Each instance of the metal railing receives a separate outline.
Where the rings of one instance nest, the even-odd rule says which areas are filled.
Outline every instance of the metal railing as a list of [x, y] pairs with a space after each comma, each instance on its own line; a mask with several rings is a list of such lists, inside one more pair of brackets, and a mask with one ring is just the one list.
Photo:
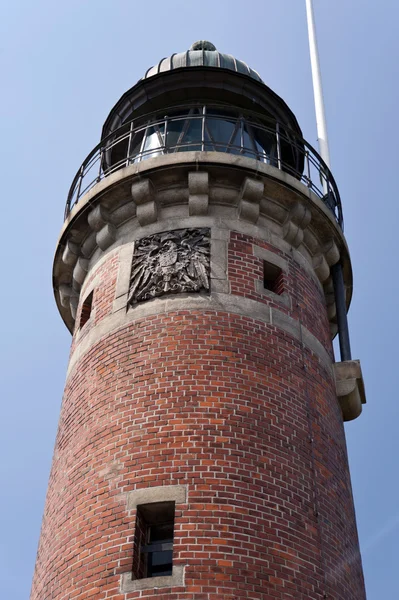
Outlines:
[[319, 197], [334, 215], [338, 224], [343, 228], [342, 208], [338, 188], [330, 171], [315, 149], [302, 138], [278, 123], [270, 125], [261, 124], [242, 116], [234, 117], [211, 114], [207, 114], [205, 107], [201, 113], [193, 114], [193, 110], [175, 116], [153, 119], [149, 116], [145, 123], [135, 126], [134, 120], [124, 125], [102, 140], [92, 151], [81, 165], [72, 183], [68, 196], [65, 211], [65, 219], [83, 195], [99, 182], [116, 171], [131, 164], [166, 154], [185, 151], [214, 151], [250, 157], [274, 167], [291, 175], [300, 181]]

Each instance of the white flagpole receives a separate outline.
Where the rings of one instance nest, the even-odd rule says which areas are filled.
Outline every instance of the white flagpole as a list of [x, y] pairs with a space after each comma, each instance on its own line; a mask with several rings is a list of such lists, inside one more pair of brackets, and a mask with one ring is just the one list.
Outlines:
[[[312, 74], [314, 94], [319, 150], [321, 156], [329, 169], [330, 167], [330, 159], [324, 101], [322, 87], [320, 66], [315, 28], [315, 24], [312, 0], [306, 0], [307, 17], [309, 36], [309, 40]], [[337, 319], [340, 349], [341, 361], [346, 361], [351, 360], [351, 352], [346, 309], [346, 296], [342, 265], [338, 261], [331, 269], [337, 313]], [[327, 182], [323, 177], [323, 187], [326, 194], [329, 193]]]
[[320, 154], [326, 164], [330, 169], [330, 157], [328, 139], [323, 93], [319, 58], [316, 34], [313, 6], [312, 0], [306, 0], [307, 20], [308, 25], [309, 41], [311, 63], [316, 115], [318, 141]]

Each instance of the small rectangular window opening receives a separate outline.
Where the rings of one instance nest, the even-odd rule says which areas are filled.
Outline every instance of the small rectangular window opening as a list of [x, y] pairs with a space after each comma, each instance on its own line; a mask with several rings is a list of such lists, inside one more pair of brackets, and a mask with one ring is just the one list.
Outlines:
[[264, 288], [273, 292], [280, 295], [284, 292], [283, 283], [283, 273], [281, 268], [266, 261], [263, 261], [263, 284]]
[[84, 301], [82, 305], [80, 317], [80, 321], [79, 325], [81, 329], [86, 323], [89, 319], [91, 314], [93, 298], [93, 290], [86, 298]]
[[133, 576], [138, 579], [172, 575], [173, 559], [174, 522], [175, 512], [175, 502], [161, 502], [142, 505], [137, 506], [136, 523], [134, 545], [134, 553]]

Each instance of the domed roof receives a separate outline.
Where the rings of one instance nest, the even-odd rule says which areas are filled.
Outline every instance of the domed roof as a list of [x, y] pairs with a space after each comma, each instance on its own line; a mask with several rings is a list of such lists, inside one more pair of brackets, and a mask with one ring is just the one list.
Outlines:
[[158, 64], [148, 69], [143, 78], [144, 79], [163, 72], [184, 67], [212, 67], [228, 69], [248, 76], [262, 83], [263, 82], [258, 73], [252, 69], [245, 63], [237, 59], [230, 55], [221, 53], [217, 51], [215, 46], [210, 41], [201, 40], [194, 43], [188, 51], [175, 54], [167, 58], [162, 59]]

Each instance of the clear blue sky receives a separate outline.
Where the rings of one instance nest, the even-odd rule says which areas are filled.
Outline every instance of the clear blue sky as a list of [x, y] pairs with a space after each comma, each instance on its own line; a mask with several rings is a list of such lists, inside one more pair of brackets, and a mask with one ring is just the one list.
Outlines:
[[[56, 310], [51, 283], [52, 258], [62, 221], [67, 190], [81, 161], [98, 142], [103, 122], [115, 101], [161, 58], [186, 49], [197, 39], [210, 39], [221, 51], [233, 54], [256, 69], [267, 84], [285, 99], [296, 115], [308, 142], [317, 145], [305, 16], [305, 0], [179, 0], [143, 2], [131, 0], [71, 0], [67, 2], [16, 0], [2, 4], [0, 19], [2, 222], [0, 241], [2, 261], [1, 427], [0, 562], [1, 597], [5, 600], [26, 600], [29, 593], [71, 339]], [[397, 0], [315, 0], [333, 169], [343, 201], [347, 237], [353, 260], [355, 288], [350, 318], [353, 355], [362, 362], [368, 400], [362, 417], [346, 426], [356, 510], [369, 600], [399, 599], [399, 520], [397, 362], [399, 333], [397, 324], [398, 270], [396, 245], [398, 214], [398, 100], [399, 6]]]

